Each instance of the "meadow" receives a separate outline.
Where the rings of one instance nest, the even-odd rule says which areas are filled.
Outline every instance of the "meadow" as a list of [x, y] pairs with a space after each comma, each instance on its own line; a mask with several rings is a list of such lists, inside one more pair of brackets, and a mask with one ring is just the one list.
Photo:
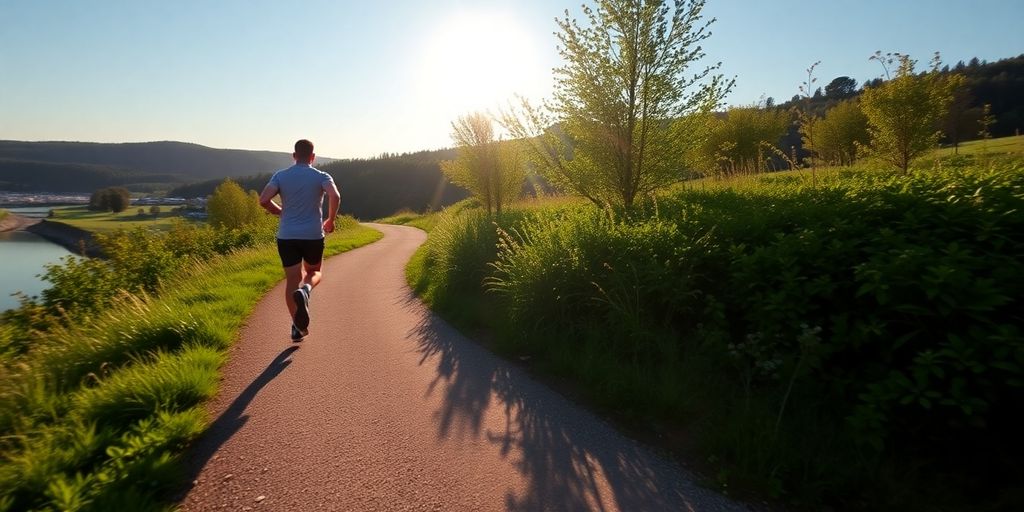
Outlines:
[[[268, 230], [218, 230], [179, 221], [162, 234], [139, 228], [100, 236], [109, 260], [68, 260], [46, 273], [51, 286], [38, 301], [25, 301], [20, 309], [5, 312], [0, 333], [0, 511], [31, 510], [171, 510], [171, 494], [183, 485], [182, 453], [210, 422], [202, 404], [216, 393], [220, 367], [243, 322], [259, 299], [282, 278], [279, 260]], [[381, 233], [362, 227], [350, 218], [339, 218], [338, 231], [327, 238], [326, 255], [333, 255], [377, 240]]]
[[159, 205], [160, 213], [156, 215], [150, 214], [150, 207], [143, 207], [145, 214], [141, 215], [138, 213], [139, 207], [131, 207], [120, 213], [91, 211], [85, 206], [70, 206], [53, 208], [53, 216], [47, 220], [64, 223], [94, 233], [110, 233], [118, 230], [142, 227], [157, 230], [169, 230], [175, 221], [183, 218], [171, 211], [171, 207]]
[[1016, 136], [1004, 137], [996, 139], [982, 139], [965, 142], [960, 144], [958, 148], [947, 147], [940, 149], [933, 153], [932, 157], [948, 157], [955, 154], [966, 155], [982, 155], [986, 154], [995, 155], [1019, 155], [1024, 154], [1024, 136], [1020, 135]]
[[497, 218], [466, 201], [434, 217], [428, 240], [406, 268], [410, 283], [433, 308], [468, 332], [484, 332], [496, 350], [563, 384], [634, 434], [681, 456], [700, 469], [709, 483], [724, 492], [783, 501], [790, 507], [816, 509], [825, 505], [848, 510], [1002, 510], [1024, 503], [1020, 488], [1021, 421], [1014, 410], [1024, 397], [1024, 302], [1024, 162], [1019, 157], [972, 153], [972, 143], [956, 158], [933, 158], [904, 176], [877, 165], [696, 181], [664, 193], [629, 211], [603, 211], [576, 201], [548, 200], [512, 207]]

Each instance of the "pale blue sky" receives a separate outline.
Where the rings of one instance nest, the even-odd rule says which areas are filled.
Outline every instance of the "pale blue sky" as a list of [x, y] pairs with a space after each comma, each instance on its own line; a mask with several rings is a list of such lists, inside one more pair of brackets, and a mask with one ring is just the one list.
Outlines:
[[[312, 138], [320, 155], [343, 158], [448, 147], [451, 119], [474, 108], [493, 108], [516, 92], [539, 98], [550, 89], [550, 68], [558, 64], [553, 19], [567, 8], [578, 13], [579, 0], [301, 1], [0, 0], [0, 139], [97, 141], [102, 142], [177, 140], [217, 147], [288, 151], [295, 138]], [[938, 50], [947, 64], [976, 57], [991, 61], [1024, 53], [1024, 0], [757, 1], [709, 0], [705, 14], [718, 19], [705, 46], [710, 61], [722, 61], [722, 73], [738, 77], [729, 104], [750, 104], [767, 95], [783, 101], [797, 93], [808, 66], [819, 59], [818, 86], [844, 74], [862, 81], [881, 75], [881, 67], [867, 59], [875, 50], [907, 52], [924, 63]]]

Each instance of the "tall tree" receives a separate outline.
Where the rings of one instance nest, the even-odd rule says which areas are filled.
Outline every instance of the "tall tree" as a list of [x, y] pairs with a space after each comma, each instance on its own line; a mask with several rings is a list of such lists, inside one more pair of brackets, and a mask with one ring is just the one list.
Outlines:
[[489, 214], [494, 213], [501, 214], [502, 206], [508, 204], [517, 199], [522, 189], [525, 178], [522, 162], [518, 155], [518, 145], [495, 140], [492, 119], [483, 113], [475, 112], [458, 118], [452, 125], [453, 129], [452, 136], [458, 148], [456, 159], [441, 161], [441, 169], [451, 182], [464, 188], [479, 199]]
[[953, 98], [949, 106], [947, 114], [942, 123], [944, 140], [953, 146], [956, 155], [960, 144], [964, 140], [974, 139], [977, 134], [977, 127], [981, 114], [981, 108], [971, 108], [974, 99], [970, 93], [969, 87], [964, 86], [956, 89], [953, 94]]
[[825, 96], [830, 99], [844, 99], [852, 97], [856, 94], [857, 84], [856, 80], [847, 76], [842, 76], [834, 79], [824, 88]]
[[603, 207], [615, 205], [631, 207], [638, 197], [683, 179], [686, 156], [706, 138], [705, 120], [734, 82], [710, 73], [720, 66], [712, 65], [692, 75], [686, 75], [691, 65], [705, 57], [700, 43], [710, 36], [709, 25], [715, 20], [703, 21], [704, 0], [598, 0], [596, 7], [582, 6], [588, 22], [585, 27], [567, 15], [558, 21], [559, 52], [565, 64], [555, 69], [556, 86], [553, 100], [542, 109], [533, 109], [525, 100], [518, 111], [504, 114], [502, 121], [514, 136], [527, 141], [537, 168], [556, 186], [576, 193]]
[[931, 71], [918, 75], [914, 71], [915, 62], [909, 56], [897, 53], [883, 58], [877, 53], [871, 58], [879, 60], [888, 75], [888, 64], [897, 63], [896, 76], [877, 87], [865, 89], [861, 99], [864, 112], [868, 119], [872, 153], [906, 172], [912, 161], [937, 145], [940, 134], [937, 128], [947, 113], [950, 104], [953, 100], [953, 91], [963, 83], [962, 75], [942, 75], [939, 71], [938, 55], [933, 59]]
[[130, 192], [126, 189], [122, 187], [109, 187], [97, 190], [91, 195], [88, 208], [95, 211], [106, 211], [118, 213], [125, 211], [130, 205]]

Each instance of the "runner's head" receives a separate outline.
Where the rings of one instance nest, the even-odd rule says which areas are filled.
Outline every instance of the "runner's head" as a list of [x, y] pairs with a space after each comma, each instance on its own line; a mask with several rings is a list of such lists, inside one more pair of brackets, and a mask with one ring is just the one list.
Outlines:
[[301, 139], [295, 143], [293, 157], [298, 163], [311, 163], [315, 156], [313, 143], [305, 139]]

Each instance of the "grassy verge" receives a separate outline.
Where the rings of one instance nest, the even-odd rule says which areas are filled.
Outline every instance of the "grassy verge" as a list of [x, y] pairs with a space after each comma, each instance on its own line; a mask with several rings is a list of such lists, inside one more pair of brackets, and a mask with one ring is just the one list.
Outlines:
[[407, 210], [403, 210], [391, 216], [377, 220], [377, 222], [388, 224], [407, 225], [421, 229], [429, 233], [436, 224], [439, 213], [420, 214]]
[[[215, 393], [219, 369], [244, 320], [258, 300], [282, 277], [276, 250], [266, 245], [195, 264], [163, 283], [155, 293], [121, 298], [110, 308], [82, 323], [52, 328], [38, 336], [27, 351], [5, 353], [0, 368], [0, 506], [0, 510], [166, 510], [172, 508], [161, 500], [164, 492], [180, 485], [179, 457], [190, 441], [201, 434], [209, 421], [201, 404]], [[332, 255], [373, 242], [381, 234], [350, 221], [327, 239], [326, 255]]]
[[905, 175], [869, 168], [774, 174], [724, 182], [709, 181], [682, 187], [632, 212], [608, 214], [577, 203], [511, 209], [496, 219], [469, 208], [442, 214], [406, 271], [411, 284], [433, 308], [462, 327], [490, 329], [501, 353], [530, 356], [537, 371], [572, 381], [598, 409], [650, 433], [665, 446], [701, 456], [713, 470], [710, 477], [727, 493], [739, 488], [801, 507], [879, 510], [1012, 509], [1024, 501], [1017, 483], [1022, 475], [1013, 454], [1023, 449], [1015, 405], [1024, 399], [1024, 307], [1017, 289], [1024, 288], [1024, 193], [1024, 169], [1019, 160], [1001, 158], [981, 164], [967, 158], [933, 163]]
[[176, 220], [183, 218], [172, 212], [170, 207], [160, 206], [160, 213], [156, 215], [151, 214], [149, 207], [143, 208], [144, 214], [140, 215], [137, 207], [131, 207], [120, 213], [90, 211], [86, 206], [73, 206], [53, 208], [54, 215], [47, 220], [60, 222], [96, 233], [108, 233], [123, 229], [132, 229], [138, 227], [164, 231], [170, 229]]

